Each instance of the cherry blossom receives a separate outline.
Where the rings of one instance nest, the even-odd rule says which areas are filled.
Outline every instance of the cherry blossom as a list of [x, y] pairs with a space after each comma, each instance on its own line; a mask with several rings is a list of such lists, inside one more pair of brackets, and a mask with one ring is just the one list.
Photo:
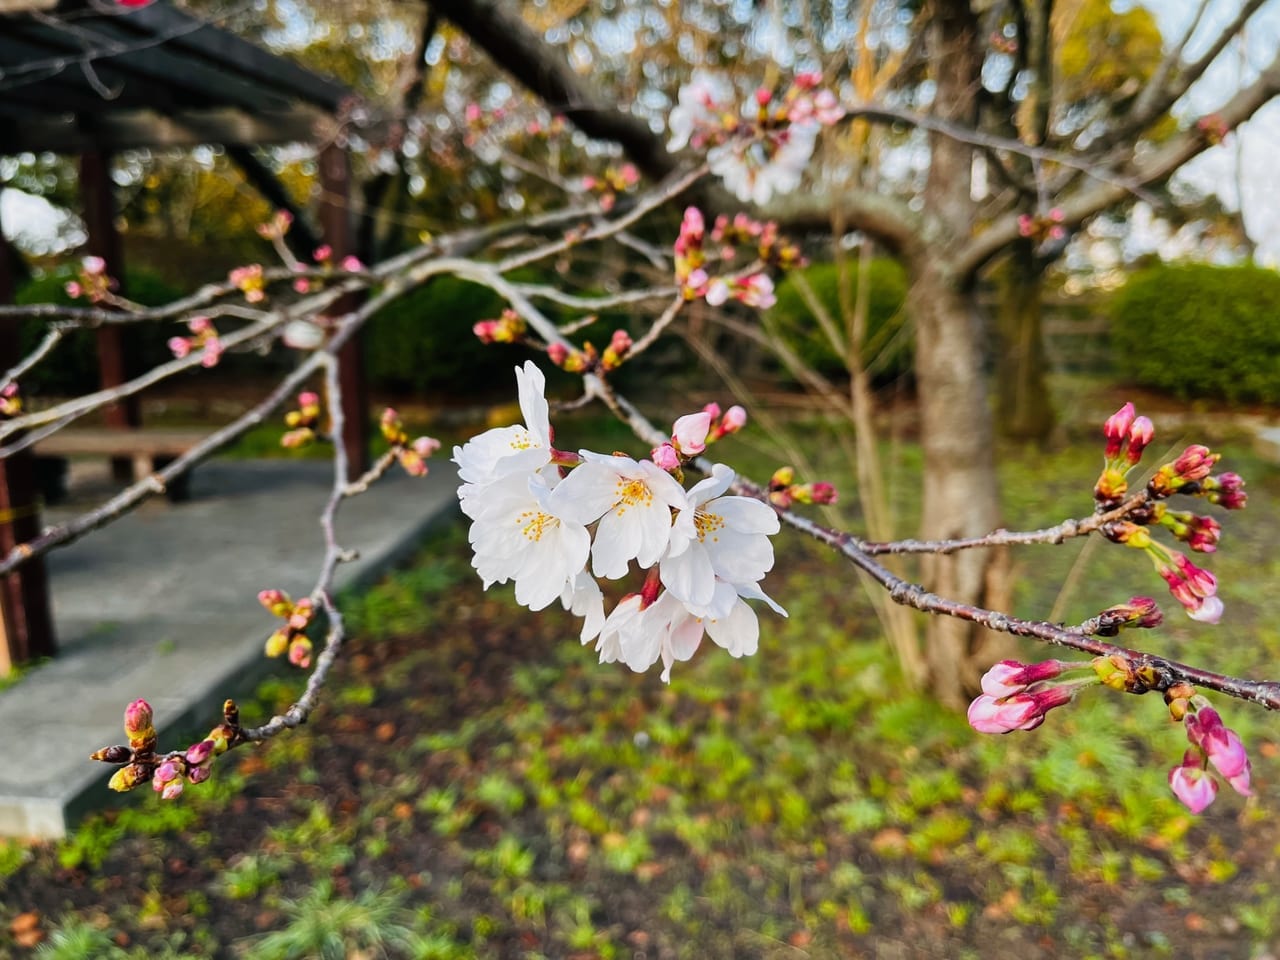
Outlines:
[[596, 576], [614, 580], [625, 575], [630, 561], [634, 560], [643, 568], [653, 567], [667, 549], [671, 527], [671, 510], [680, 508], [685, 502], [685, 491], [669, 474], [650, 461], [637, 461], [622, 455], [606, 456], [583, 450], [584, 463], [576, 468], [555, 489], [549, 500], [561, 516], [585, 524], [599, 521], [592, 549], [592, 570]]
[[714, 464], [711, 476], [699, 482], [686, 493], [686, 505], [677, 516], [672, 528], [670, 548], [659, 564], [662, 583], [675, 597], [700, 613], [715, 616], [728, 616], [734, 594], [717, 593], [717, 579], [736, 587], [758, 583], [773, 566], [774, 556], [769, 536], [778, 532], [780, 525], [776, 513], [761, 501], [737, 496], [722, 496], [735, 479], [734, 471], [721, 464]]
[[545, 376], [532, 361], [526, 361], [516, 372], [520, 407], [525, 423], [489, 430], [473, 438], [461, 447], [455, 446], [453, 460], [459, 467], [459, 476], [465, 482], [459, 493], [464, 512], [473, 517], [468, 507], [470, 501], [484, 485], [514, 474], [529, 474], [550, 463], [552, 452], [548, 405], [545, 396]]
[[538, 474], [515, 473], [487, 485], [464, 504], [474, 521], [468, 536], [474, 550], [473, 565], [483, 580], [485, 589], [494, 584], [514, 581], [516, 601], [534, 611], [542, 609], [559, 598], [585, 568], [590, 547], [590, 538], [585, 526], [557, 514], [549, 502], [552, 490]]

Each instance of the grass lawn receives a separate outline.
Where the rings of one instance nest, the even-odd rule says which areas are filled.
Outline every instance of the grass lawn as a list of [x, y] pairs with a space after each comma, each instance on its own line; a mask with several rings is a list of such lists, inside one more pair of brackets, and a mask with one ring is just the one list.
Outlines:
[[[1192, 818], [1169, 794], [1165, 777], [1186, 743], [1159, 700], [1090, 691], [1031, 734], [984, 738], [927, 699], [905, 693], [848, 566], [794, 535], [782, 535], [768, 588], [792, 613], [786, 621], [762, 611], [761, 653], [739, 661], [710, 646], [674, 670], [673, 684], [596, 662], [559, 610], [531, 616], [501, 588], [484, 593], [470, 568], [462, 529], [439, 535], [417, 565], [348, 604], [356, 639], [311, 725], [260, 749], [237, 750], [175, 804], [139, 792], [125, 809], [97, 816], [61, 845], [0, 844], [0, 955], [70, 958], [463, 958], [1146, 957], [1260, 957], [1280, 936], [1280, 830], [1275, 823], [1280, 725], [1256, 708], [1218, 703], [1253, 752], [1257, 796], [1248, 802], [1224, 791], [1205, 816]], [[1230, 444], [1225, 465], [1249, 478], [1250, 510], [1226, 518], [1222, 551], [1206, 563], [1219, 574], [1228, 612], [1218, 629], [1191, 623], [1162, 598], [1171, 623], [1139, 641], [1216, 668], [1264, 676], [1280, 656], [1280, 599], [1276, 599], [1279, 473]], [[1032, 548], [1017, 554], [1017, 612], [1077, 621], [1136, 592], [1167, 598], [1160, 581], [1136, 552], [1105, 544]], [[1087, 512], [1101, 451], [1093, 443], [1050, 455], [1010, 452], [1003, 465], [1009, 525], [1029, 528]], [[243, 710], [249, 723], [292, 699], [293, 680], [271, 683]], [[17, 945], [42, 933], [40, 952]]]

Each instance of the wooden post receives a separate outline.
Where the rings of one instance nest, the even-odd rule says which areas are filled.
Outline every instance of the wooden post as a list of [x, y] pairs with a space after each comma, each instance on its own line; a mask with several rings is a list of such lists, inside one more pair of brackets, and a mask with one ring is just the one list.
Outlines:
[[[344, 422], [343, 436], [337, 440], [344, 444], [349, 464], [349, 480], [354, 480], [369, 467], [369, 414], [362, 342], [357, 334], [338, 353], [339, 374]], [[356, 254], [350, 207], [351, 181], [350, 158], [345, 148], [331, 143], [320, 151], [319, 162], [321, 192], [319, 215], [324, 242], [331, 247], [334, 260], [340, 262], [345, 256]], [[333, 315], [344, 314], [356, 308], [361, 299], [353, 294], [340, 300], [330, 309]]]
[[[0, 580], [0, 626], [4, 630], [0, 642], [0, 676], [7, 675], [15, 665], [55, 654], [56, 645], [48, 593], [47, 575], [43, 559], [36, 557]], [[34, 472], [34, 455], [29, 448], [0, 461], [0, 554], [6, 554], [19, 544], [35, 538], [40, 531]], [[20, 360], [18, 319], [4, 317], [0, 322], [0, 375]], [[14, 290], [12, 257], [16, 255], [10, 248], [0, 224], [0, 303], [12, 303]]]
[[[116, 211], [110, 170], [111, 156], [104, 152], [91, 152], [81, 155], [80, 166], [81, 191], [88, 237], [88, 252], [105, 260], [107, 273], [122, 285], [118, 292], [124, 295], [123, 282], [124, 265], [121, 241], [115, 224]], [[130, 362], [128, 336], [126, 328], [107, 324], [96, 331], [101, 386], [106, 389], [126, 382], [134, 371]], [[141, 411], [139, 399], [136, 395], [106, 406], [103, 411], [106, 427], [114, 429], [129, 429], [141, 426]], [[118, 482], [129, 482], [133, 479], [132, 464], [130, 458], [112, 458], [112, 474]]]

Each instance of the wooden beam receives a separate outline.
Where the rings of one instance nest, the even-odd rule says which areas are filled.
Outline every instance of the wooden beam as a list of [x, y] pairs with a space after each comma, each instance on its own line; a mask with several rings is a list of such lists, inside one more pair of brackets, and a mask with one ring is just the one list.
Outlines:
[[12, 155], [24, 152], [50, 152], [72, 154], [103, 150], [110, 152], [133, 149], [194, 146], [204, 144], [237, 144], [254, 145], [314, 141], [318, 112], [303, 108], [277, 113], [248, 114], [234, 109], [185, 110], [168, 116], [148, 110], [113, 112], [104, 111], [79, 117], [68, 114], [48, 116], [24, 111], [20, 113], [7, 110], [0, 103], [0, 154]]
[[[116, 226], [113, 185], [110, 174], [110, 155], [103, 152], [90, 152], [81, 155], [80, 182], [90, 254], [100, 257], [105, 261], [107, 274], [121, 283], [120, 294], [127, 295], [123, 287], [124, 266], [122, 246]], [[107, 388], [115, 387], [127, 381], [132, 373], [128, 345], [132, 331], [121, 325], [104, 325], [97, 330], [97, 344], [101, 387]], [[141, 408], [137, 394], [119, 402], [110, 404], [103, 409], [105, 424], [112, 429], [138, 428], [141, 424]], [[119, 457], [112, 460], [112, 473], [118, 481], [128, 482], [133, 478], [130, 458]]]
[[[6, 675], [17, 665], [55, 654], [56, 644], [49, 599], [47, 574], [43, 558], [37, 557], [0, 580], [0, 676]], [[29, 448], [0, 461], [0, 553], [7, 553], [20, 544], [35, 539], [41, 529], [36, 493], [33, 452]], [[0, 323], [0, 369], [9, 369], [20, 359], [18, 318], [1, 318]], [[11, 249], [0, 225], [0, 303], [12, 303], [14, 290]]]
[[[344, 444], [349, 464], [349, 480], [355, 480], [369, 466], [369, 415], [362, 340], [357, 334], [338, 354], [344, 430], [338, 441]], [[334, 260], [339, 261], [346, 256], [355, 254], [350, 205], [351, 189], [350, 158], [345, 148], [331, 143], [320, 151], [319, 160], [321, 193], [319, 214], [324, 242], [332, 248]], [[340, 299], [330, 311], [333, 316], [352, 311], [359, 301], [355, 294]]]

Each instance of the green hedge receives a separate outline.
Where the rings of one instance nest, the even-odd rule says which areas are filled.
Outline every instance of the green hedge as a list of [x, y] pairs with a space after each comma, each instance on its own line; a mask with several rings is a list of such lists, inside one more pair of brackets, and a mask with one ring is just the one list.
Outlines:
[[[484, 344], [473, 335], [472, 328], [480, 320], [497, 318], [507, 304], [489, 288], [443, 274], [392, 302], [375, 314], [365, 329], [366, 370], [372, 385], [398, 394], [469, 396], [495, 392], [510, 393], [513, 368], [532, 356], [526, 345]], [[621, 327], [638, 336], [624, 313], [602, 314], [597, 322], [571, 336], [575, 344], [588, 340], [603, 350], [615, 328]], [[571, 315], [541, 301], [538, 306], [556, 323], [571, 319]], [[558, 377], [544, 357], [540, 364], [554, 382]], [[534, 282], [551, 282], [548, 278], [530, 275], [514, 278]]]
[[[71, 396], [97, 390], [100, 384], [95, 330], [79, 330], [64, 338], [52, 355], [22, 378], [23, 391], [29, 395]], [[166, 342], [178, 329], [176, 325], [148, 323], [128, 328], [128, 359], [135, 370], [147, 369], [172, 357]], [[65, 283], [75, 278], [76, 270], [68, 265], [28, 282], [16, 292], [15, 302], [20, 305], [47, 303], [88, 306], [88, 301], [71, 299], [65, 292]], [[141, 269], [127, 271], [125, 278], [125, 289], [129, 298], [146, 306], [160, 306], [177, 299], [183, 293], [152, 272]], [[29, 318], [21, 321], [19, 327], [20, 347], [24, 356], [35, 348], [46, 334], [47, 324], [44, 320]]]
[[[895, 260], [877, 259], [870, 263], [867, 329], [862, 343], [862, 357], [876, 383], [885, 383], [911, 372], [913, 347], [904, 308], [908, 289], [908, 281], [904, 270]], [[792, 348], [809, 364], [828, 376], [841, 376], [846, 370], [843, 356], [835, 351], [790, 275], [778, 286], [776, 303], [768, 317]], [[838, 287], [838, 271], [834, 263], [819, 263], [800, 271], [838, 326], [842, 325]], [[857, 295], [858, 271], [856, 260], [851, 259], [847, 267], [849, 276], [849, 302], [853, 303]]]
[[1228, 267], [1188, 264], [1158, 266], [1136, 272], [1113, 298], [1110, 311], [1114, 352], [1119, 364], [1135, 383], [1164, 390], [1183, 398], [1202, 397], [1216, 400], [1280, 402], [1280, 273], [1252, 266]]

